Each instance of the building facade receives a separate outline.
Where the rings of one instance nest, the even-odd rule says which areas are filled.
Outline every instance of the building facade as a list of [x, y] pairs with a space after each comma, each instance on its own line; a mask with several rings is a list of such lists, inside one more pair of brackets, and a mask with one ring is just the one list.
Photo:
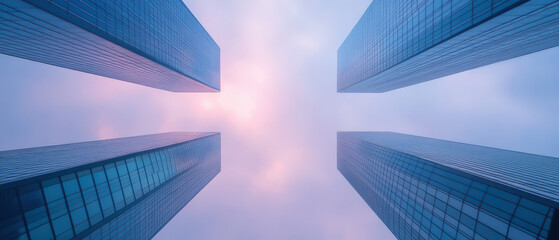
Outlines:
[[169, 221], [207, 184], [221, 171], [220, 133], [166, 133], [135, 137], [35, 148], [0, 152], [0, 239], [150, 239]]
[[377, 215], [398, 239], [559, 239], [559, 159], [555, 158], [491, 148], [440, 140], [386, 132], [338, 132], [338, 169]]
[[176, 92], [216, 92], [220, 90], [220, 48], [181, 0], [157, 1], [142, 0], [136, 1], [129, 0], [117, 1], [93, 0], [4, 0], [0, 2], [0, 53], [44, 63], [130, 82], [160, 89]]
[[501, 61], [557, 46], [559, 45], [559, 2], [555, 0], [420, 0], [416, 1], [402, 0], [374, 0], [338, 50], [338, 92], [383, 92], [438, 78]]

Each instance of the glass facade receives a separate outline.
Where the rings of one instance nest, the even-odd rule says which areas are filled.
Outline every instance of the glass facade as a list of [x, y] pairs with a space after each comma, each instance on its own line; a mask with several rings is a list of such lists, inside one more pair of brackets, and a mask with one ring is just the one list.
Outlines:
[[[57, 171], [0, 185], [0, 239], [150, 239], [208, 183], [220, 172], [220, 134], [207, 134], [192, 139], [172, 143], [159, 141], [152, 142], [148, 150], [145, 150], [145, 138], [125, 138], [128, 145], [138, 143], [137, 147], [144, 150], [122, 156], [118, 155], [73, 168], [63, 168]], [[0, 152], [0, 164], [10, 163], [5, 156], [21, 156], [41, 158], [41, 152], [52, 152], [57, 146], [34, 149], [28, 149], [4, 152]], [[81, 156], [80, 152], [73, 152], [74, 157]], [[65, 148], [71, 149], [72, 143]]]
[[559, 45], [559, 2], [552, 0], [420, 0], [416, 1], [398, 0], [374, 0], [341, 46], [338, 51], [338, 92], [383, 92], [434, 79], [538, 51]]
[[0, 53], [94, 74], [113, 78], [170, 91], [183, 92], [220, 91], [220, 51], [219, 47], [181, 0], [161, 1], [150, 1], [62, 0], [9, 0], [0, 2]]
[[338, 169], [398, 239], [558, 239], [559, 231], [559, 159], [555, 158], [407, 135], [383, 132], [339, 132], [338, 137]]

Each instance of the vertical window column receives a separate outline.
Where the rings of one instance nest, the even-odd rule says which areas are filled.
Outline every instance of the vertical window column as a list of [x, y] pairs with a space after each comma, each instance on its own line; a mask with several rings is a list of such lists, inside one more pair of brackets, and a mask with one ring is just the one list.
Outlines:
[[142, 158], [141, 156], [137, 156], [136, 155], [135, 160], [137, 166], [140, 179], [140, 181], [142, 188], [143, 194], [146, 194], [148, 191], [149, 193], [149, 184], [147, 179], [147, 175], [145, 169]]
[[161, 158], [161, 164], [163, 171], [165, 179], [165, 181], [172, 177], [170, 174], [169, 170], [168, 159], [165, 158], [163, 154], [163, 151], [159, 151], [155, 153], [157, 155], [160, 160]]
[[153, 169], [151, 165], [151, 161], [148, 155], [146, 154], [145, 154], [140, 157], [143, 159], [143, 162], [146, 173], [147, 179], [149, 185], [149, 189], [150, 191], [154, 189], [155, 187], [155, 181], [153, 177]]
[[47, 203], [48, 209], [50, 216], [50, 220], [53, 226], [54, 234], [57, 239], [68, 239], [73, 237], [74, 235], [66, 201], [59, 178], [57, 177], [42, 182], [45, 198]]
[[131, 204], [135, 199], [134, 194], [130, 180], [130, 179], [127, 168], [125, 162], [122, 160], [116, 163], [118, 173], [122, 188], [124, 194], [124, 198], [127, 205]]
[[76, 177], [74, 172], [61, 177], [63, 188], [64, 193], [68, 202], [68, 204], [72, 221], [76, 234], [78, 234], [89, 228], [89, 222], [85, 208], [84, 203]]
[[36, 239], [53, 238], [52, 230], [46, 208], [44, 199], [43, 198], [43, 194], [39, 185], [40, 184], [31, 184], [19, 188], [18, 190], [22, 207], [22, 208], [29, 232], [30, 239]]
[[113, 201], [107, 180], [105, 172], [102, 166], [96, 167], [92, 169], [93, 176], [96, 187], [98, 193], [99, 199], [101, 206], [102, 212], [105, 218], [111, 215], [115, 212]]
[[87, 210], [91, 225], [95, 224], [103, 219], [100, 206], [99, 204], [98, 197], [90, 170], [88, 169], [77, 173], [79, 181], [80, 186], [83, 194]]
[[26, 230], [25, 225], [20, 206], [18, 202], [17, 194], [15, 190], [4, 190], [0, 192], [0, 197], [1, 201], [0, 204], [0, 236], [4, 236], [9, 239], [13, 239], [17, 238], [26, 239]]
[[121, 184], [119, 180], [116, 168], [114, 163], [110, 163], [105, 165], [105, 168], [110, 187], [114, 202], [114, 204], [116, 211], [117, 211], [125, 207], [124, 197], [122, 191]]
[[162, 183], [164, 182], [162, 170], [161, 168], [159, 159], [157, 159], [156, 155], [152, 152], [148, 154], [151, 160], [154, 171], [154, 177], [156, 184], [156, 186], [158, 186]]
[[134, 158], [132, 158], [126, 160], [126, 164], [130, 175], [130, 178], [135, 197], [137, 199], [139, 199], [142, 195], [143, 197], [141, 182], [139, 173], [137, 167], [136, 162]]

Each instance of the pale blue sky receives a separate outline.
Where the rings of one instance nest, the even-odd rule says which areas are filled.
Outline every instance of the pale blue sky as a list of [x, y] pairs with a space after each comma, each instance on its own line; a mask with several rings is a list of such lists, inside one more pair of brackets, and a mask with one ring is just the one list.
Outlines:
[[559, 47], [383, 94], [336, 94], [336, 51], [371, 0], [336, 1], [314, 0], [187, 0], [187, 5], [221, 47], [222, 59], [222, 93], [177, 94], [6, 56], [0, 54], [0, 150], [12, 149], [171, 131], [222, 131], [222, 172], [181, 211], [155, 238], [164, 239], [392, 239], [392, 235], [336, 169], [336, 131], [393, 131], [559, 157], [559, 95], [555, 93], [559, 88]]

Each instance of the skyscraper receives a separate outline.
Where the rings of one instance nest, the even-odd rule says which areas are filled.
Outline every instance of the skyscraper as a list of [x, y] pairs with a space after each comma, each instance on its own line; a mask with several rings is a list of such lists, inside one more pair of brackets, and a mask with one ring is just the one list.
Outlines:
[[559, 159], [555, 158], [491, 148], [414, 136], [384, 132], [339, 132], [338, 137], [338, 169], [379, 217], [398, 239], [559, 239]]
[[4, 0], [0, 2], [0, 53], [107, 77], [113, 78], [160, 89], [176, 92], [215, 92], [220, 90], [220, 51], [219, 47], [181, 0], [155, 1], [141, 0], [106, 1], [102, 0]]
[[383, 92], [438, 78], [527, 54], [559, 45], [559, 1], [553, 0], [420, 0], [416, 1], [400, 0], [374, 0], [341, 46], [338, 51], [338, 92]]
[[150, 239], [176, 214], [208, 183], [220, 172], [220, 133], [167, 133], [133, 137], [0, 152], [0, 239]]

